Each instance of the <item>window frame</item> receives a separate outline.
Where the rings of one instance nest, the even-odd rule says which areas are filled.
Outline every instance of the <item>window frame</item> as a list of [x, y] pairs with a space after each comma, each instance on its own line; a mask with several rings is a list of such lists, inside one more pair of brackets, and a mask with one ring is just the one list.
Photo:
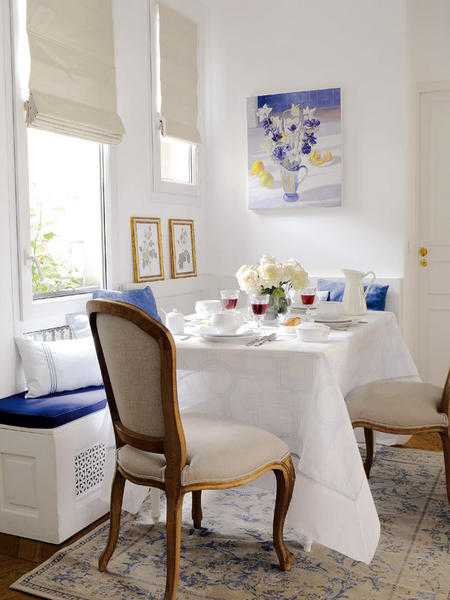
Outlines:
[[[24, 323], [23, 329], [58, 324], [66, 313], [84, 311], [85, 304], [92, 296], [93, 289], [68, 290], [64, 292], [35, 299], [33, 294], [31, 268], [32, 263], [30, 246], [31, 242], [30, 209], [28, 163], [27, 130], [24, 107], [18, 74], [20, 51], [19, 47], [20, 35], [23, 26], [20, 22], [20, 12], [17, 0], [10, 0], [10, 12], [11, 24], [10, 28], [13, 136], [12, 142], [14, 159], [15, 219], [13, 234], [17, 240], [18, 281], [17, 285], [18, 307], [18, 319]], [[100, 145], [100, 196], [102, 219], [102, 264], [103, 286], [107, 288], [108, 282], [110, 248], [107, 233], [110, 229], [111, 217], [110, 148], [106, 145]]]
[[[153, 179], [153, 189], [155, 193], [164, 194], [166, 201], [175, 201], [174, 195], [194, 204], [198, 202], [200, 193], [200, 169], [201, 149], [199, 144], [193, 144], [193, 183], [174, 182], [162, 179], [161, 174], [161, 139], [162, 117], [159, 112], [160, 100], [159, 55], [158, 2], [154, 0], [150, 0], [149, 21], [149, 36], [150, 42], [149, 55], [151, 78], [150, 100], [152, 131]], [[199, 41], [198, 52], [201, 51]]]

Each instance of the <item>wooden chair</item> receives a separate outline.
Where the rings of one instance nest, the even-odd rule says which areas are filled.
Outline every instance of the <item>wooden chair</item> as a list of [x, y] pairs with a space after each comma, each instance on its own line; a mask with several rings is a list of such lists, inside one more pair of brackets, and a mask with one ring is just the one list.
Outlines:
[[398, 434], [413, 434], [433, 432], [439, 433], [442, 441], [447, 483], [447, 496], [450, 504], [450, 427], [449, 420], [450, 376], [449, 372], [444, 389], [425, 383], [405, 381], [400, 379], [382, 380], [367, 384], [357, 388], [347, 395], [346, 400], [353, 427], [363, 427], [366, 441], [366, 458], [364, 464], [366, 474], [369, 479], [374, 455], [374, 438], [373, 431], [377, 431]]
[[190, 413], [180, 418], [177, 395], [175, 344], [170, 333], [165, 327], [142, 311], [128, 304], [103, 300], [88, 301], [87, 308], [115, 431], [118, 450], [116, 469], [111, 496], [110, 529], [107, 546], [99, 560], [99, 571], [105, 571], [116, 546], [119, 533], [121, 510], [125, 480], [148, 487], [155, 487], [165, 491], [167, 502], [166, 532], [167, 536], [167, 568], [165, 600], [175, 600], [179, 576], [182, 506], [184, 495], [192, 491], [192, 517], [195, 528], [200, 528], [202, 519], [201, 492], [205, 489], [225, 489], [243, 485], [272, 470], [276, 475], [277, 489], [273, 525], [273, 540], [281, 571], [290, 570], [292, 557], [283, 540], [284, 523], [294, 487], [295, 473], [288, 447], [274, 435], [260, 429], [225, 420], [218, 421]]

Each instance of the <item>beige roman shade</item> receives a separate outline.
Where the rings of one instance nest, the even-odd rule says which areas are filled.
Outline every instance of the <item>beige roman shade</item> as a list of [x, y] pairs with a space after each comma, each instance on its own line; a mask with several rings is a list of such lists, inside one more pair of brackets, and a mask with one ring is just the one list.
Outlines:
[[111, 0], [27, 0], [27, 28], [30, 52], [29, 98], [26, 104], [28, 126], [109, 144], [116, 144], [120, 142], [124, 133], [123, 123], [117, 113], [112, 9]]
[[160, 3], [159, 10], [160, 66], [162, 134], [195, 143], [199, 143], [200, 139], [197, 122], [198, 118], [198, 101], [197, 96], [198, 80], [197, 57], [197, 27], [195, 23], [168, 6]]

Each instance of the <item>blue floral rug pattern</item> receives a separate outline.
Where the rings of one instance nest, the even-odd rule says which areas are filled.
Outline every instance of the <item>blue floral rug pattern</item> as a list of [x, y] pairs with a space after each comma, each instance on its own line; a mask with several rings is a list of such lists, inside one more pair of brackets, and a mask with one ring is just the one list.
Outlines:
[[[204, 529], [194, 533], [191, 527], [189, 501], [185, 505], [179, 600], [450, 600], [450, 511], [446, 496], [442, 454], [395, 448], [381, 447], [377, 453], [371, 480], [371, 486], [380, 516], [382, 532], [380, 544], [371, 565], [359, 563], [316, 544], [308, 554], [287, 529], [286, 540], [295, 557], [295, 565], [289, 573], [279, 572], [271, 541], [271, 525], [274, 502], [273, 492], [252, 487], [208, 493], [204, 506]], [[145, 509], [137, 516], [128, 515], [123, 518], [119, 545], [106, 573], [100, 574], [96, 567], [97, 559], [105, 545], [109, 524], [102, 525], [18, 580], [12, 587], [39, 597], [57, 600], [161, 600], [165, 584], [165, 535], [163, 524], [152, 525], [149, 521]]]

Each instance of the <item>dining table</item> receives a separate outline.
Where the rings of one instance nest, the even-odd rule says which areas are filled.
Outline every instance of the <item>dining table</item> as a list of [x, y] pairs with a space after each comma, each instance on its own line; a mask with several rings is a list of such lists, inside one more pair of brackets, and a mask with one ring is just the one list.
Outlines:
[[259, 346], [249, 345], [239, 340], [209, 342], [198, 336], [175, 336], [176, 344], [179, 404], [182, 416], [186, 411], [201, 413], [218, 419], [229, 418], [270, 431], [285, 441], [294, 456], [296, 467], [296, 484], [286, 523], [301, 541], [319, 543], [356, 560], [370, 563], [379, 542], [380, 522], [363, 466], [360, 452], [345, 403], [345, 395], [356, 387], [375, 380], [404, 377], [418, 379], [418, 374], [414, 362], [403, 340], [395, 315], [389, 312], [369, 312], [344, 331], [331, 331], [329, 339], [322, 342], [302, 342], [294, 336], [282, 334], [283, 327], [276, 328], [276, 338]]

